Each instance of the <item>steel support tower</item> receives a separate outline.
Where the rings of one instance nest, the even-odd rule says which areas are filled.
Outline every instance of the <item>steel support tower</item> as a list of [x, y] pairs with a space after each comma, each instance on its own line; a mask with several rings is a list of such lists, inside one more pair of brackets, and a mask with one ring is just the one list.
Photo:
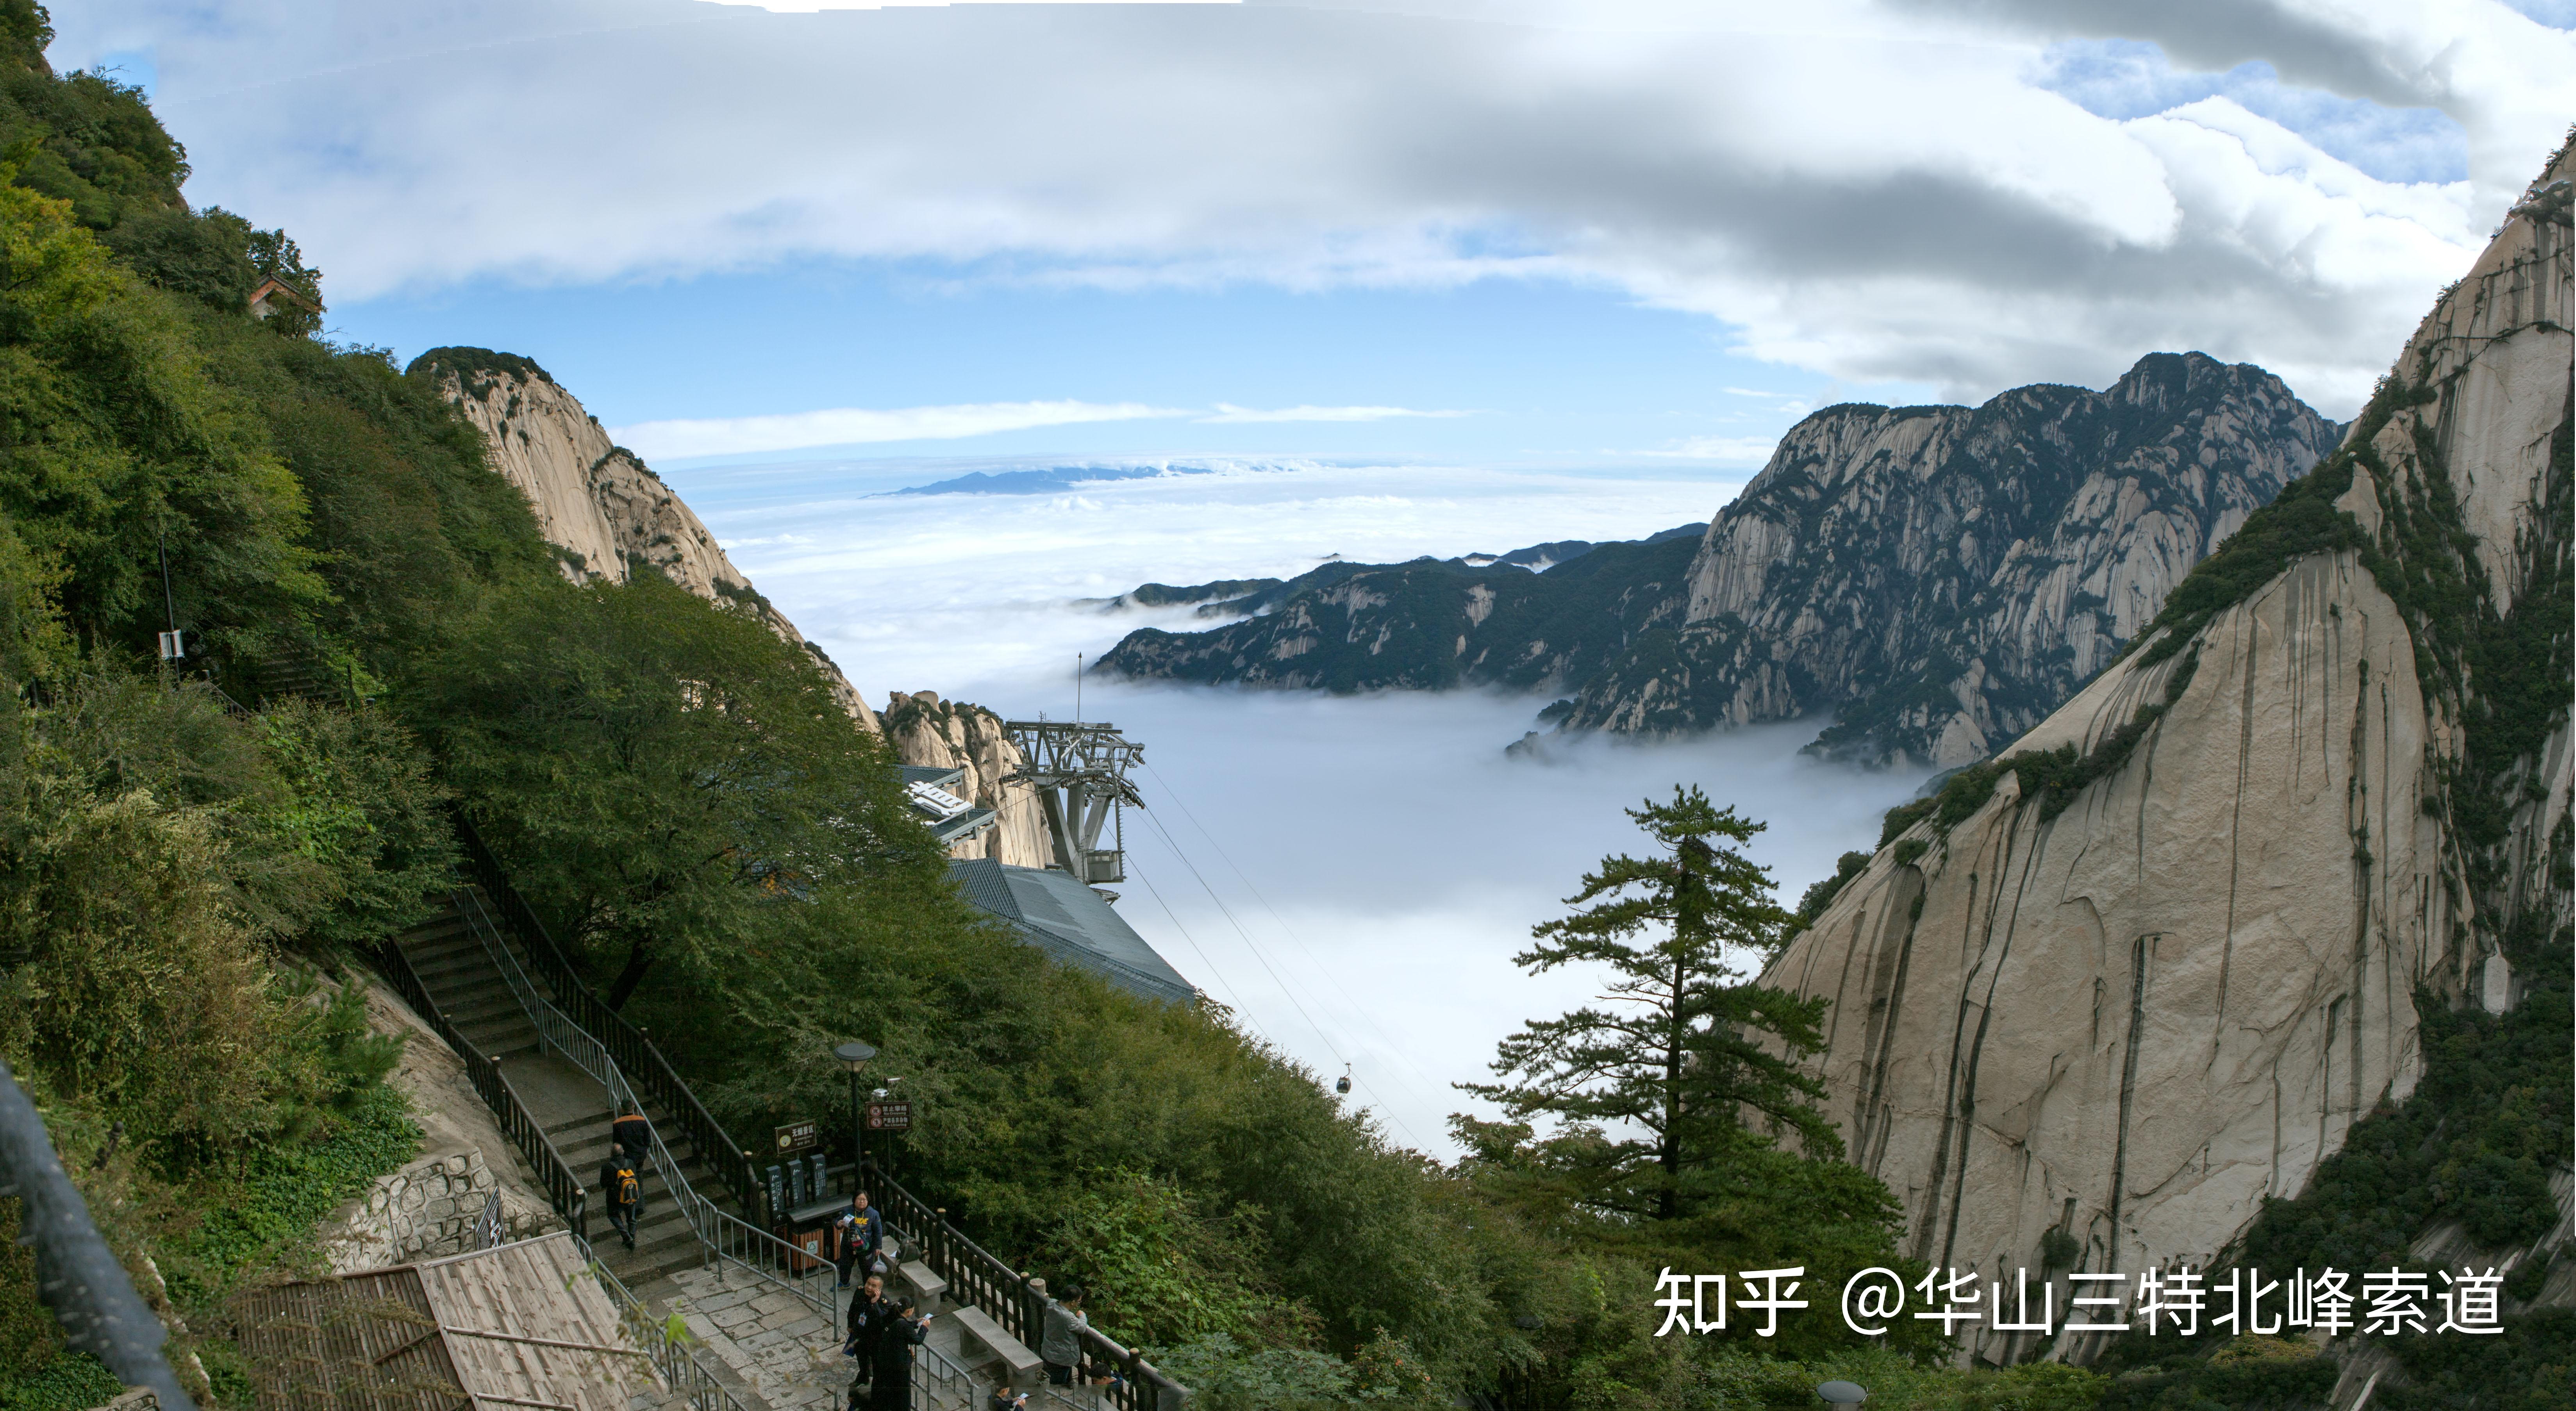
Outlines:
[[[1025, 757], [1022, 767], [1004, 780], [1027, 783], [1036, 794], [1053, 843], [1057, 866], [1088, 885], [1124, 881], [1122, 805], [1144, 806], [1126, 773], [1141, 757], [1143, 745], [1125, 739], [1115, 726], [1103, 722], [1006, 721], [1005, 732]], [[1100, 847], [1101, 833], [1115, 821], [1112, 847]]]

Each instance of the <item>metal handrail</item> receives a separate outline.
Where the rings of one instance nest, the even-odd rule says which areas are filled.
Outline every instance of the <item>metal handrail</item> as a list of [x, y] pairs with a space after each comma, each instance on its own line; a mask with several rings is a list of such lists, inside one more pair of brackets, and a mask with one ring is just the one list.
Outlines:
[[488, 1194], [484, 1209], [475, 1221], [471, 1235], [470, 1249], [481, 1250], [496, 1247], [502, 1242], [504, 1230], [503, 1213], [498, 1186]]
[[[789, 1243], [732, 1216], [695, 1191], [665, 1142], [657, 1125], [647, 1122], [652, 1158], [710, 1262], [728, 1261], [795, 1294], [829, 1322], [834, 1314], [830, 1293], [807, 1287], [808, 1279], [795, 1271], [806, 1256]], [[500, 971], [537, 1030], [541, 1043], [554, 1049], [606, 1088], [613, 1104], [623, 1111], [641, 1112], [644, 1105], [609, 1048], [536, 991], [471, 887], [456, 892], [459, 913]]]
[[913, 1384], [931, 1406], [937, 1407], [943, 1395], [957, 1397], [956, 1406], [972, 1409], [975, 1389], [971, 1376], [964, 1368], [936, 1349], [925, 1344], [918, 1347], [914, 1365]]
[[607, 1291], [631, 1337], [641, 1344], [673, 1392], [686, 1398], [694, 1411], [750, 1411], [680, 1340], [672, 1336], [667, 1324], [657, 1322], [638, 1299], [594, 1253], [586, 1240], [575, 1238], [588, 1270]]
[[763, 1189], [753, 1169], [751, 1152], [733, 1142], [649, 1038], [590, 990], [535, 912], [513, 885], [466, 812], [457, 808], [452, 814], [471, 872], [527, 946], [530, 962], [544, 977], [556, 1001], [584, 1032], [599, 1040], [635, 1076], [682, 1129], [701, 1160], [745, 1213], [760, 1212]]
[[[1029, 1278], [963, 1234], [946, 1219], [945, 1209], [931, 1206], [891, 1179], [871, 1158], [865, 1170], [866, 1188], [910, 1249], [918, 1248], [931, 1270], [949, 1283], [951, 1296], [982, 1309], [1015, 1338], [1033, 1349], [1041, 1343], [1044, 1313], [1056, 1301], [1031, 1287]], [[1123, 1384], [1102, 1389], [1102, 1404], [1126, 1411], [1164, 1411], [1184, 1404], [1188, 1390], [1109, 1337], [1083, 1322], [1076, 1331], [1095, 1360], [1119, 1367]]]
[[470, 1082], [546, 1188], [551, 1206], [564, 1218], [576, 1239], [586, 1243], [586, 1192], [579, 1179], [516, 1092], [496, 1060], [482, 1053], [456, 1028], [430, 996], [399, 946], [389, 939], [378, 948], [379, 969], [405, 1001], [461, 1057]]

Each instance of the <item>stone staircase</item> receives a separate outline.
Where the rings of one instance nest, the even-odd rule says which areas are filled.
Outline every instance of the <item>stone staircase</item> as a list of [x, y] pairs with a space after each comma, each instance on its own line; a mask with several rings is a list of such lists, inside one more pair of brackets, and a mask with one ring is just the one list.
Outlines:
[[[440, 910], [394, 940], [429, 997], [468, 1044], [497, 1061], [524, 1106], [589, 1192], [588, 1236], [595, 1256], [657, 1316], [678, 1315], [716, 1364], [716, 1373], [747, 1411], [832, 1411], [840, 1405], [854, 1369], [838, 1352], [847, 1294], [836, 1294], [828, 1321], [800, 1299], [741, 1271], [711, 1262], [662, 1172], [649, 1163], [640, 1169], [645, 1204], [634, 1250], [628, 1251], [606, 1218], [596, 1177], [612, 1141], [608, 1092], [588, 1072], [540, 1042], [538, 1029], [463, 909], [469, 896], [488, 918], [499, 911], [477, 886], [450, 896]], [[923, 1264], [911, 1263], [913, 1287], [931, 1286], [923, 1307], [939, 1311], [917, 1380], [916, 1405], [926, 1411], [974, 1411], [1005, 1368], [962, 1334], [961, 1305], [938, 1294], [945, 1287]], [[656, 1107], [645, 1112], [698, 1195], [723, 1200], [723, 1189]], [[1094, 1393], [1075, 1403], [1050, 1389], [1030, 1402], [1057, 1411], [1092, 1411], [1101, 1401]], [[533, 970], [517, 937], [504, 928], [498, 934], [524, 974]]]
[[[629, 1288], [640, 1291], [675, 1272], [700, 1266], [704, 1251], [664, 1173], [648, 1160], [639, 1170], [645, 1203], [634, 1250], [628, 1251], [605, 1215], [606, 1193], [595, 1188], [597, 1175], [611, 1145], [610, 1124], [615, 1115], [604, 1087], [561, 1055], [544, 1051], [536, 1027], [494, 959], [468, 923], [456, 895], [440, 911], [399, 936], [396, 942], [432, 999], [469, 1043], [495, 1059], [543, 1124], [543, 1131], [589, 1190], [589, 1237], [598, 1256]], [[724, 1191], [657, 1108], [644, 1112], [680, 1164], [682, 1176], [698, 1194], [722, 1201]], [[516, 938], [504, 931], [503, 939], [524, 972], [530, 968]], [[497, 911], [476, 887], [472, 890], [487, 916]]]
[[[540, 1050], [537, 1029], [471, 927], [453, 893], [440, 911], [398, 936], [395, 942], [431, 997], [452, 1024], [484, 1055], [505, 1060]], [[479, 887], [470, 889], [490, 909]]]

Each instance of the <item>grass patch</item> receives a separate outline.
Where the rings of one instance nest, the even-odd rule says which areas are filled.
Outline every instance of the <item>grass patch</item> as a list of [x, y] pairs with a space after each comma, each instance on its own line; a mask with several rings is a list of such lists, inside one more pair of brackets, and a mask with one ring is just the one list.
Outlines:
[[353, 1096], [342, 1120], [327, 1134], [299, 1146], [262, 1150], [250, 1159], [241, 1177], [199, 1197], [209, 1207], [203, 1219], [169, 1243], [166, 1276], [181, 1304], [200, 1307], [240, 1284], [246, 1274], [294, 1258], [313, 1237], [315, 1225], [377, 1178], [405, 1166], [417, 1152], [422, 1132], [409, 1118], [404, 1097], [391, 1087], [377, 1086]]
[[81, 1411], [104, 1404], [124, 1392], [123, 1383], [92, 1355], [84, 1352], [67, 1352], [53, 1358], [40, 1369], [0, 1386], [0, 1411]]

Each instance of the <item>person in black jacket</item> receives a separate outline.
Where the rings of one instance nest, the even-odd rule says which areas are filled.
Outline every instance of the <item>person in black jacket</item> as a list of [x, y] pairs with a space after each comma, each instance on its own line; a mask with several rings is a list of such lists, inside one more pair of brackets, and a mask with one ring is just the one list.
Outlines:
[[926, 1340], [928, 1316], [916, 1316], [913, 1300], [905, 1298], [889, 1303], [895, 1310], [882, 1326], [874, 1348], [873, 1388], [868, 1411], [911, 1411], [914, 1348]]
[[[639, 1173], [647, 1169], [651, 1161], [653, 1135], [649, 1122], [631, 1101], [626, 1106], [624, 1114], [612, 1123], [612, 1140], [617, 1145], [622, 1146]], [[640, 1194], [634, 1211], [640, 1220], [641, 1202]]]
[[600, 1172], [599, 1185], [610, 1221], [622, 1237], [626, 1250], [633, 1251], [636, 1246], [636, 1233], [641, 1203], [640, 1173], [637, 1162], [623, 1145], [613, 1144]]
[[856, 1360], [856, 1373], [849, 1389], [848, 1402], [853, 1411], [858, 1411], [875, 1369], [878, 1341], [897, 1310], [883, 1295], [883, 1277], [871, 1274], [863, 1280], [851, 1299], [847, 1312], [847, 1334], [842, 1352]]

